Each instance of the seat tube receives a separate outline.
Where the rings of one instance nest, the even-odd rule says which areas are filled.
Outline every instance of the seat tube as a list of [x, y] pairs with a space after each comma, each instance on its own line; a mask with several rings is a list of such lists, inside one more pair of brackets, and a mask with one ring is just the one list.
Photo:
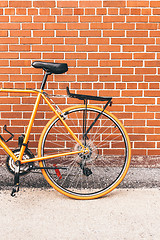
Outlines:
[[34, 108], [32, 112], [31, 116], [27, 129], [23, 143], [20, 151], [19, 159], [21, 162], [26, 146], [28, 142], [29, 137], [31, 130], [31, 129], [33, 125], [33, 124], [37, 111], [40, 101], [41, 97], [41, 93], [38, 93], [37, 98], [35, 103]]

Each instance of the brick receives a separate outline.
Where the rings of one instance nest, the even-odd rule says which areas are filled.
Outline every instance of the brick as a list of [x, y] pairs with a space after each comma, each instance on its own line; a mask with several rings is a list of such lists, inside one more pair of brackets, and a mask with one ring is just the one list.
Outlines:
[[134, 60], [123, 60], [122, 63], [123, 68], [124, 67], [128, 67], [126, 66], [131, 67], [142, 67], [143, 65], [143, 61], [140, 61], [136, 60], [138, 61]]
[[[4, 68], [0, 68], [0, 74], [20, 74], [20, 69], [16, 68], [6, 68], [2, 67]], [[5, 87], [6, 83], [4, 83], [4, 88], [13, 88], [13, 84], [12, 86], [6, 86]]]
[[127, 7], [149, 7], [149, 1], [139, 1], [135, 0], [137, 1], [132, 1], [128, 0], [127, 3]]
[[126, 30], [131, 29], [129, 30], [134, 29], [135, 29], [135, 23], [114, 23], [113, 26], [114, 29], [122, 29]]
[[126, 7], [126, 2], [124, 1], [116, 1], [112, 0], [114, 1], [103, 1], [103, 7]]
[[41, 22], [43, 23], [46, 22], [44, 23], [48, 22], [52, 22], [50, 23], [55, 22], [55, 16], [34, 16], [34, 20], [33, 18], [34, 22]]
[[46, 45], [42, 44], [44, 45], [33, 45], [32, 48], [33, 53], [34, 51], [43, 52], [48, 51], [46, 52], [53, 51], [53, 46], [51, 45]]
[[20, 44], [40, 44], [41, 42], [41, 38], [40, 37], [38, 38], [20, 38]]
[[120, 15], [129, 15], [130, 13], [130, 8], [120, 8]]
[[57, 1], [57, 7], [62, 8], [77, 8], [78, 6], [78, 1]]
[[134, 98], [134, 103], [137, 104], [146, 104], [144, 105], [149, 104], [155, 104], [155, 99], [153, 98]]
[[110, 23], [91, 23], [90, 26], [91, 29], [101, 29], [99, 30], [108, 29], [112, 29], [112, 24]]
[[102, 52], [120, 52], [120, 46], [119, 45], [115, 46], [117, 45], [100, 45], [99, 47], [99, 51]]
[[142, 45], [147, 44], [154, 44], [155, 42], [155, 38], [135, 38], [134, 40], [134, 44], [144, 44]]
[[135, 9], [137, 8], [131, 8], [131, 15], [140, 15], [141, 13], [141, 9], [137, 9], [139, 8]]
[[77, 46], [76, 47], [76, 52], [97, 52], [98, 50], [98, 46], [94, 45], [79, 45]]
[[125, 107], [125, 111], [128, 112], [141, 112], [145, 113], [145, 111], [146, 107], [144, 106], [137, 106], [139, 107], [131, 105], [126, 105]]
[[44, 30], [46, 31], [42, 30], [38, 31], [39, 30], [35, 30], [34, 32], [33, 30], [33, 37], [54, 37], [54, 31], [50, 30]]
[[[9, 66], [9, 61], [7, 60], [0, 60], [0, 66]], [[0, 80], [1, 80], [1, 79], [0, 78]]]
[[26, 15], [26, 9], [22, 9], [18, 8], [16, 10], [16, 15]]
[[160, 61], [158, 60], [154, 60], [156, 61], [152, 60], [151, 61], [149, 60], [147, 61], [145, 61], [145, 67], [160, 67]]
[[150, 3], [150, 7], [154, 7], [152, 8], [156, 7], [154, 8], [160, 7], [160, 1], [151, 1]]
[[31, 37], [31, 31], [27, 30], [11, 30], [10, 32], [10, 36], [13, 37]]
[[155, 54], [153, 53], [135, 53], [134, 56], [135, 59], [154, 59], [155, 58]]
[[0, 1], [0, 7], [8, 7], [8, 1]]
[[93, 22], [101, 22], [102, 19], [101, 16], [80, 16], [80, 22], [90, 22], [88, 23]]
[[65, 30], [66, 28], [66, 24], [62, 23], [46, 23], [45, 25], [45, 29], [48, 30]]
[[110, 67], [115, 66], [120, 66], [120, 61], [118, 60], [109, 60], [111, 61], [105, 60], [100, 60], [100, 66], [105, 67], [103, 66], [108, 67], [106, 66]]
[[4, 24], [0, 23], [0, 29], [3, 30], [4, 29], [9, 30], [16, 29], [20, 29], [20, 24], [14, 23], [2, 23]]
[[0, 37], [7, 37], [8, 35], [8, 31], [0, 31]]
[[109, 30], [104, 30], [103, 32], [103, 36], [106, 37], [125, 37], [125, 31], [119, 30], [120, 31], [116, 30], [115, 31], [111, 30], [113, 31]]
[[142, 97], [142, 91], [141, 90], [137, 90], [133, 91], [134, 90], [129, 90], [125, 91], [126, 90], [122, 91], [122, 96], [126, 96], [125, 97], [127, 96], [132, 97], [130, 96], [135, 97], [137, 96]]
[[114, 90], [105, 90], [101, 91], [101, 89], [99, 92], [100, 96], [107, 97], [119, 97], [120, 95], [120, 91]]
[[127, 44], [132, 44], [132, 39], [130, 38], [112, 38], [111, 40], [111, 44], [124, 44], [122, 45]]
[[151, 90], [145, 90], [144, 92], [144, 96], [147, 97], [159, 97], [160, 91], [158, 90], [153, 90], [155, 91]]
[[123, 51], [126, 52], [143, 52], [144, 50], [144, 46], [140, 45], [125, 45], [127, 46], [123, 46]]
[[63, 59], [64, 58], [64, 54], [62, 53], [44, 53], [43, 56], [44, 59]]
[[156, 68], [137, 68], [135, 71], [136, 74], [156, 74]]
[[103, 45], [109, 44], [109, 38], [103, 38], [105, 37], [101, 38], [89, 38], [88, 40], [88, 44], [95, 44], [102, 45], [105, 44]]
[[101, 37], [101, 31], [99, 30], [93, 30], [87, 31], [89, 30], [81, 30], [80, 32], [80, 36], [83, 37]]
[[63, 23], [64, 21], [64, 23], [73, 22], [78, 22], [78, 16], [57, 16], [57, 20], [58, 24], [59, 22]]
[[4, 54], [2, 53], [0, 53], [0, 58], [3, 59], [3, 58], [6, 59], [15, 59], [13, 58], [18, 59], [18, 53], [8, 53], [8, 52]]
[[115, 74], [133, 74], [133, 68], [112, 68], [112, 73]]
[[38, 9], [33, 8], [29, 8], [28, 11], [28, 15], [38, 15]]
[[30, 16], [11, 16], [11, 22], [21, 22], [19, 23], [24, 22], [32, 22], [32, 17]]
[[135, 16], [137, 17], [133, 16], [126, 16], [126, 22], [136, 22], [134, 21], [139, 22], [146, 22], [147, 24], [148, 20], [148, 16]]
[[157, 46], [153, 45], [149, 45], [151, 46], [146, 46], [146, 51], [149, 52], [160, 52], [160, 46], [156, 45]]
[[89, 53], [88, 55], [88, 59], [109, 59], [109, 54], [107, 53]]
[[104, 75], [100, 76], [100, 82], [107, 82], [111, 81], [112, 82], [116, 82], [120, 81], [120, 76], [119, 75], [115, 75], [111, 74], [113, 75], [105, 75], [107, 76]]
[[5, 10], [4, 8], [5, 14], [6, 15], [15, 15], [15, 9], [10, 8], [6, 8]]
[[159, 82], [160, 80], [160, 76], [152, 75], [150, 76], [145, 76], [144, 79], [145, 82]]
[[137, 148], [154, 148], [155, 147], [155, 143], [153, 142], [135, 142], [134, 147]]
[[22, 30], [42, 30], [43, 28], [43, 24], [41, 23], [22, 23]]
[[127, 31], [127, 37], [148, 37], [148, 31], [143, 31], [138, 30], [134, 31]]
[[45, 8], [46, 9], [40, 8], [40, 15], [50, 15], [50, 9], [48, 7], [47, 9]]
[[[42, 39], [42, 43], [45, 44], [64, 44], [64, 39], [62, 38], [53, 38], [45, 37], [47, 38], [43, 37]], [[41, 40], [40, 37], [39, 39]], [[41, 41], [40, 42], [41, 44]]]
[[68, 30], [70, 31], [64, 30], [57, 30], [56, 33], [56, 37], [78, 37], [78, 31], [74, 30]]
[[93, 7], [97, 8], [98, 7], [102, 7], [102, 1], [86, 1], [80, 0], [79, 3], [79, 7]]
[[31, 61], [29, 60], [11, 60], [10, 63], [11, 66], [31, 66]]
[[72, 45], [68, 45], [60, 46], [62, 45], [57, 45], [55, 46], [54, 47], [54, 51], [57, 52], [74, 52], [75, 51], [75, 47]]
[[30, 51], [30, 45], [9, 45], [9, 51], [15, 51], [19, 52], [20, 51]]
[[66, 53], [65, 55], [66, 59], [86, 59], [86, 53]]
[[132, 59], [132, 53], [111, 53], [111, 59]]
[[86, 8], [85, 11], [85, 15], [95, 15], [95, 8]]
[[118, 15], [118, 8], [108, 8], [108, 15]]
[[84, 13], [84, 9], [82, 8], [77, 8], [75, 9], [74, 10], [74, 15], [83, 15]]
[[32, 5], [32, 1], [9, 1], [9, 7], [13, 7], [18, 8], [16, 7], [21, 8], [25, 8], [33, 6]]
[[103, 22], [112, 22], [110, 23], [115, 22], [124, 22], [125, 21], [125, 17], [123, 16], [104, 16], [103, 18]]
[[97, 8], [96, 10], [96, 14], [99, 15], [106, 15], [107, 11], [106, 8]]
[[98, 66], [98, 60], [78, 60], [77, 63], [78, 68], [80, 65], [80, 67], [84, 66], [85, 68], [85, 66], [92, 67], [90, 66], [94, 67], [92, 66]]
[[89, 24], [87, 23], [69, 23], [67, 24], [68, 26], [68, 30], [84, 30], [89, 29]]
[[[158, 30], [154, 31], [150, 31], [150, 37], [160, 37], [160, 31]], [[158, 44], [158, 41], [157, 42]]]
[[111, 72], [112, 71], [108, 68], [90, 68], [89, 70], [89, 74], [110, 74]]
[[51, 0], [47, 1], [33, 1], [33, 7], [41, 8], [39, 7], [43, 8], [41, 7], [48, 8], [49, 7], [54, 8], [55, 6], [55, 0]]
[[41, 59], [41, 54], [39, 53], [20, 53], [20, 59]]
[[78, 75], [77, 77], [77, 81], [80, 82], [90, 82], [88, 81], [93, 82], [97, 82], [98, 78], [98, 76], [96, 75]]
[[142, 15], [151, 15], [151, 8], [145, 8], [143, 9], [142, 10]]
[[160, 19], [160, 16], [149, 16], [149, 22], [154, 22], [159, 23]]
[[68, 74], [88, 74], [88, 68], [71, 68], [68, 70]]
[[150, 30], [154, 30], [152, 29], [156, 30], [158, 28], [158, 24], [156, 23], [136, 23], [136, 28], [137, 30], [141, 29]]

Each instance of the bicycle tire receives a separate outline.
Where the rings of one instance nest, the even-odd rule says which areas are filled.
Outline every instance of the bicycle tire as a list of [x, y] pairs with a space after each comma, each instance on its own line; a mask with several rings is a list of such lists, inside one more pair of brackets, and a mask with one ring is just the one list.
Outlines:
[[[95, 124], [88, 134], [88, 138], [86, 144], [90, 151], [84, 158], [84, 154], [71, 155], [38, 162], [41, 167], [57, 166], [57, 170], [42, 169], [42, 173], [49, 184], [59, 192], [69, 197], [77, 199], [92, 199], [104, 196], [110, 192], [118, 186], [125, 176], [129, 168], [131, 157], [131, 148], [128, 135], [122, 123], [111, 113], [105, 110]], [[41, 135], [39, 142], [38, 153], [39, 157], [49, 154], [56, 154], [56, 153], [79, 150], [81, 148], [70, 135], [66, 130], [60, 120], [55, 115], [48, 123], [45, 127]], [[66, 118], [65, 121], [79, 139], [82, 141], [83, 115], [85, 108], [84, 104], [79, 106], [75, 106], [64, 110], [62, 115]], [[88, 128], [98, 114], [103, 110], [96, 106], [87, 106], [87, 126]], [[85, 170], [81, 167], [82, 161], [84, 162], [85, 157]]]

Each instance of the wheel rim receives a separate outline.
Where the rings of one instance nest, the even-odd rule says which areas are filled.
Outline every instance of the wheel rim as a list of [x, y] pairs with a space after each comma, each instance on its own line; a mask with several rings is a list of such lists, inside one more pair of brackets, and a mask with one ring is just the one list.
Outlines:
[[[85, 170], [89, 169], [92, 173], [87, 176], [84, 172], [81, 164], [84, 157], [83, 155], [71, 156], [43, 161], [42, 164], [45, 168], [49, 166], [63, 167], [67, 166], [67, 170], [57, 170], [57, 172], [53, 170], [44, 170], [50, 181], [59, 189], [63, 192], [76, 196], [96, 196], [110, 190], [120, 183], [125, 174], [128, 163], [129, 150], [128, 141], [124, 132], [120, 124], [111, 116], [107, 113], [105, 111], [93, 128], [91, 132], [88, 134], [89, 138], [87, 141], [87, 146], [90, 150], [87, 157], [85, 160]], [[62, 125], [59, 125], [60, 120], [55, 119], [48, 128], [43, 137], [41, 148], [41, 155], [50, 154], [54, 154], [57, 147], [57, 141], [64, 141], [63, 146], [70, 148], [73, 150], [80, 150], [78, 144], [73, 141], [68, 143], [68, 137], [66, 137], [66, 131], [62, 130]], [[84, 108], [75, 109], [76, 108], [64, 113], [67, 117], [66, 121], [73, 131], [77, 130], [78, 134], [77, 137], [82, 140], [82, 113]], [[101, 110], [95, 108], [87, 108], [89, 120], [87, 120], [88, 127], [100, 111]], [[57, 152], [63, 151], [61, 146]], [[56, 129], [54, 132], [52, 126]], [[59, 132], [63, 132], [62, 136]], [[52, 148], [52, 152], [48, 153]], [[51, 137], [53, 141], [51, 144]], [[75, 128], [76, 124], [78, 128]], [[64, 135], [66, 139], [64, 140]], [[113, 156], [113, 151], [115, 152]]]

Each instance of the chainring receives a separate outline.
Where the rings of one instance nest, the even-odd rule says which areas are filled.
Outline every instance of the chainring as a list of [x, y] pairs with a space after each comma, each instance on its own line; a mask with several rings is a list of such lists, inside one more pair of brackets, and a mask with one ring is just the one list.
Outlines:
[[[6, 164], [7, 168], [11, 174], [15, 174], [15, 168], [16, 166], [14, 161], [11, 156], [8, 155], [6, 160]], [[30, 172], [34, 165], [32, 162], [31, 163], [27, 163], [23, 164], [20, 165], [20, 170], [19, 175], [24, 175]], [[34, 158], [34, 154], [28, 149], [26, 149], [23, 156], [23, 160]], [[17, 158], [19, 157], [20, 149], [19, 147], [18, 149], [14, 149], [12, 152], [14, 153]]]

